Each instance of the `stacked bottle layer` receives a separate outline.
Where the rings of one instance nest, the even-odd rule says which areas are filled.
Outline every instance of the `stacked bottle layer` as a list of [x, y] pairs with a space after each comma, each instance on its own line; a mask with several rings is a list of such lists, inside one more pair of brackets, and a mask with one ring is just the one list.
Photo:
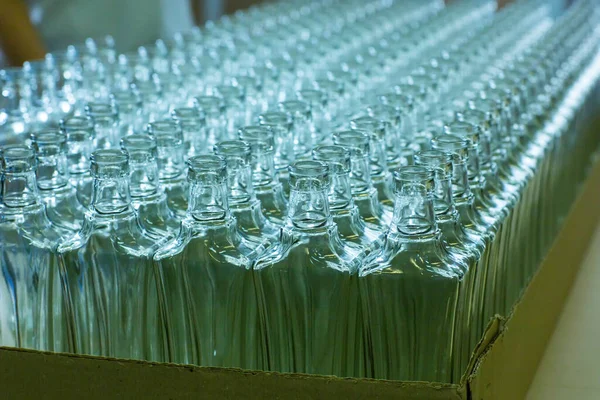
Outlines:
[[600, 71], [598, 9], [593, 1], [579, 0], [554, 21], [543, 1], [519, 1], [495, 13], [495, 3], [466, 0], [444, 7], [443, 2], [327, 1], [307, 4], [297, 1], [266, 4], [142, 48], [131, 54], [117, 54], [110, 38], [101, 43], [91, 40], [17, 69], [0, 71], [2, 93], [0, 114], [1, 168], [0, 228], [3, 272], [0, 282], [0, 345], [185, 364], [385, 379], [458, 382], [467, 370], [472, 353], [493, 315], [507, 316], [536, 271], [584, 181], [599, 142], [593, 128]]

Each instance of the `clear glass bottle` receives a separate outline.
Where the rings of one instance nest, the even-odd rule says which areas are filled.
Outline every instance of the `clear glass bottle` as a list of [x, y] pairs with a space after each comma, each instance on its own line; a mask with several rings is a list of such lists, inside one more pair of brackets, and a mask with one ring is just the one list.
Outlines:
[[67, 336], [65, 328], [68, 317], [61, 306], [63, 301], [57, 253], [56, 249], [66, 232], [51, 223], [46, 215], [45, 208], [39, 196], [35, 175], [35, 154], [31, 148], [21, 145], [13, 145], [4, 147], [0, 153], [0, 180], [2, 185], [0, 194], [0, 266], [3, 272], [0, 281], [0, 343], [4, 346], [27, 348], [60, 352], [69, 350]]
[[129, 154], [130, 190], [132, 205], [137, 212], [140, 221], [146, 232], [158, 242], [163, 242], [174, 236], [179, 230], [180, 223], [175, 215], [169, 208], [167, 202], [167, 197], [160, 183], [157, 160], [157, 149], [156, 138], [150, 135], [135, 134], [122, 138], [121, 143], [121, 148]]
[[155, 137], [157, 145], [157, 161], [158, 165], [159, 181], [167, 196], [167, 203], [170, 209], [174, 212], [178, 219], [182, 219], [186, 214], [188, 206], [188, 202], [187, 198], [188, 192], [187, 183], [185, 175], [184, 152], [184, 146], [182, 130], [176, 122], [171, 120], [160, 120], [148, 124], [147, 133]]
[[350, 149], [351, 162], [350, 179], [352, 193], [354, 201], [358, 208], [361, 217], [366, 223], [374, 226], [381, 230], [386, 230], [392, 219], [392, 213], [390, 209], [382, 206], [379, 202], [377, 189], [373, 187], [370, 172], [370, 138], [368, 132], [357, 130], [352, 130], [348, 131], [340, 131], [333, 134], [333, 143]]
[[258, 119], [259, 125], [269, 128], [273, 133], [275, 144], [275, 153], [274, 157], [276, 170], [284, 187], [284, 194], [289, 195], [288, 177], [288, 166], [295, 160], [294, 145], [294, 140], [292, 130], [292, 120], [290, 115], [284, 112], [269, 112], [259, 115]]
[[235, 218], [230, 214], [228, 204], [226, 162], [222, 157], [214, 155], [202, 155], [188, 159], [189, 208], [178, 236], [156, 253], [154, 259], [158, 277], [161, 317], [161, 324], [165, 332], [168, 353], [167, 360], [178, 363], [253, 369], [264, 369], [257, 303], [251, 267], [256, 255], [253, 244], [247, 242], [238, 231]]
[[252, 180], [252, 174], [250, 162], [251, 154], [250, 144], [240, 140], [218, 142], [214, 148], [214, 153], [225, 158], [227, 164], [228, 188], [228, 203], [231, 214], [236, 218], [238, 228], [247, 239], [257, 245], [267, 245], [277, 240], [280, 235], [280, 228], [271, 222], [263, 215], [260, 204], [255, 195]]
[[263, 214], [272, 222], [279, 225], [282, 224], [287, 214], [287, 202], [283, 190], [283, 186], [279, 178], [275, 168], [274, 155], [274, 140], [273, 133], [269, 128], [262, 126], [246, 126], [238, 131], [238, 138], [250, 144], [251, 153], [252, 181], [257, 199], [260, 201]]
[[[433, 173], [422, 167], [412, 166], [399, 168], [394, 175], [397, 186], [394, 219], [386, 236], [382, 250], [367, 257], [360, 269], [359, 280], [366, 338], [370, 338], [369, 371], [372, 377], [381, 379], [439, 382], [452, 382], [454, 378], [453, 363], [453, 350], [457, 305], [465, 267], [452, 258], [445, 249], [436, 223], [432, 198], [434, 187]], [[407, 325], [401, 321], [411, 321]]]
[[81, 229], [86, 208], [82, 206], [77, 198], [76, 189], [69, 183], [69, 172], [67, 158], [67, 147], [66, 136], [61, 132], [54, 130], [35, 132], [31, 137], [32, 145], [36, 152], [37, 166], [36, 172], [40, 198], [45, 205], [47, 214], [52, 223], [73, 234]]
[[474, 206], [474, 196], [470, 189], [467, 173], [467, 162], [470, 143], [468, 139], [450, 134], [446, 134], [432, 138], [432, 149], [441, 151], [450, 155], [452, 160], [452, 193], [455, 207], [458, 213], [459, 221], [471, 241], [476, 242], [483, 240], [485, 244], [485, 249], [479, 260], [476, 287], [486, 287], [482, 291], [483, 297], [475, 300], [483, 310], [483, 324], [485, 325], [497, 312], [501, 312], [499, 305], [504, 303], [505, 293], [499, 280], [503, 274], [502, 269], [506, 264], [497, 257], [498, 251], [496, 232], [493, 225], [488, 223], [486, 219], [481, 216], [478, 209]]
[[297, 161], [289, 167], [291, 191], [288, 214], [279, 243], [258, 260], [254, 266], [256, 287], [260, 306], [261, 324], [264, 330], [264, 353], [268, 358], [265, 367], [273, 371], [343, 376], [363, 376], [364, 358], [356, 274], [360, 262], [354, 253], [347, 252], [340, 239], [329, 211], [328, 198], [330, 179], [327, 165], [319, 161]]
[[218, 142], [222, 140], [230, 139], [227, 134], [226, 108], [222, 98], [215, 96], [196, 96], [193, 101], [194, 106], [203, 112], [206, 123], [206, 134], [205, 138], [206, 142], [206, 149], [210, 148]]
[[94, 148], [99, 149], [118, 148], [120, 140], [119, 117], [118, 110], [116, 104], [112, 102], [88, 102], [85, 107], [85, 114], [93, 121], [95, 135], [94, 136]]
[[350, 124], [351, 129], [369, 133], [370, 143], [370, 161], [371, 177], [374, 187], [377, 189], [379, 202], [385, 207], [392, 208], [394, 196], [391, 192], [392, 180], [391, 174], [388, 168], [387, 162], [385, 136], [385, 129], [379, 120], [366, 116], [353, 119]]
[[292, 132], [294, 147], [294, 152], [296, 159], [310, 154], [310, 151], [316, 142], [316, 134], [312, 120], [312, 115], [310, 105], [304, 101], [298, 100], [288, 100], [278, 104], [278, 106], [280, 111], [287, 113], [291, 119]]
[[78, 116], [74, 116], [67, 119], [61, 120], [59, 124], [60, 130], [66, 134], [67, 146], [67, 161], [69, 172], [69, 179], [72, 187], [76, 188], [76, 195], [80, 204], [86, 208], [90, 205], [93, 180], [89, 171], [89, 159], [94, 149], [94, 127], [93, 123], [89, 117]]
[[68, 327], [72, 345], [71, 352], [128, 359], [161, 360], [163, 351], [158, 322], [158, 306], [152, 257], [159, 244], [144, 230], [131, 203], [129, 183], [129, 166], [127, 153], [116, 149], [96, 150], [92, 155], [90, 168], [94, 181], [92, 201], [81, 231], [58, 247], [61, 272], [66, 305], [71, 314], [71, 320]]
[[143, 118], [143, 105], [141, 97], [137, 92], [129, 88], [112, 92], [110, 97], [112, 102], [118, 107], [119, 117], [119, 136], [122, 137], [136, 133], [140, 133], [143, 129], [143, 124], [145, 120]]
[[486, 248], [483, 239], [468, 234], [460, 223], [458, 213], [455, 208], [452, 193], [452, 159], [450, 155], [437, 150], [422, 151], [415, 154], [415, 165], [424, 167], [434, 173], [433, 205], [436, 218], [436, 222], [441, 233], [441, 239], [446, 250], [463, 265], [467, 267], [463, 272], [465, 276], [459, 300], [459, 307], [457, 311], [457, 327], [455, 349], [455, 372], [460, 374], [465, 371], [473, 350], [480, 339], [487, 321], [483, 321], [482, 307], [480, 303], [483, 287], [477, 279], [477, 275], [483, 265], [481, 261]]
[[384, 229], [365, 224], [360, 215], [358, 207], [354, 204], [350, 182], [350, 150], [337, 145], [321, 145], [312, 150], [313, 159], [326, 163], [329, 167], [331, 183], [328, 195], [329, 207], [333, 220], [336, 223], [339, 235], [346, 245], [355, 244], [356, 248], [349, 248], [349, 251], [354, 251], [365, 256], [376, 250], [381, 246]]
[[175, 108], [172, 112], [172, 119], [177, 122], [182, 130], [185, 147], [185, 158], [188, 159], [203, 152], [206, 147], [206, 122], [201, 110], [195, 107], [183, 107], [179, 108]]

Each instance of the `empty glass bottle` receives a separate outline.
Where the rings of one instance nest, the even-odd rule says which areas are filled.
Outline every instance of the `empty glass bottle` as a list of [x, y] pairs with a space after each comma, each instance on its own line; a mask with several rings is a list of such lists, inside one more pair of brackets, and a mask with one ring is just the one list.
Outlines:
[[96, 150], [92, 155], [90, 168], [94, 181], [92, 201], [81, 230], [70, 239], [60, 244], [58, 249], [66, 308], [71, 318], [68, 325], [71, 346], [70, 351], [85, 354], [137, 359], [158, 360], [162, 358], [162, 341], [158, 336], [161, 332], [158, 325], [158, 307], [152, 257], [159, 244], [144, 230], [131, 203], [129, 184], [129, 166], [127, 153], [116, 149]]
[[350, 149], [351, 163], [350, 179], [352, 194], [362, 219], [368, 224], [372, 224], [380, 229], [386, 230], [392, 219], [392, 213], [390, 209], [382, 206], [379, 202], [377, 189], [373, 187], [370, 172], [370, 140], [368, 132], [357, 130], [341, 131], [333, 133], [333, 143]]
[[284, 372], [295, 372], [345, 376], [361, 376], [363, 372], [362, 337], [356, 276], [359, 260], [354, 253], [347, 252], [340, 239], [330, 214], [328, 200], [330, 177], [327, 165], [317, 161], [297, 161], [289, 167], [291, 192], [287, 219], [281, 234], [281, 240], [254, 264], [255, 279], [260, 307], [261, 325], [264, 329], [264, 354], [268, 357], [264, 368]]
[[88, 102], [85, 107], [85, 113], [91, 120], [93, 124], [95, 133], [93, 138], [94, 142], [94, 148], [99, 149], [118, 148], [120, 139], [119, 118], [117, 106], [114, 102]]
[[94, 127], [93, 123], [89, 117], [75, 116], [60, 121], [60, 130], [66, 134], [67, 146], [67, 163], [69, 171], [69, 179], [72, 187], [76, 188], [76, 194], [79, 202], [86, 208], [90, 205], [93, 179], [90, 174], [89, 167], [89, 159], [94, 148]]
[[36, 152], [37, 164], [36, 175], [40, 196], [46, 207], [47, 214], [52, 223], [73, 234], [81, 229], [86, 208], [82, 206], [77, 198], [76, 189], [72, 187], [69, 181], [69, 173], [67, 159], [67, 149], [66, 136], [58, 131], [49, 130], [35, 133], [31, 135], [32, 145]]
[[177, 108], [172, 111], [172, 118], [178, 123], [183, 134], [183, 138], [185, 146], [185, 158], [187, 159], [203, 152], [206, 145], [206, 124], [203, 116], [201, 110], [195, 107], [180, 107], [182, 108]]
[[250, 161], [251, 153], [250, 144], [240, 140], [218, 142], [214, 148], [215, 153], [225, 158], [227, 163], [228, 191], [228, 203], [231, 214], [236, 218], [238, 228], [247, 239], [259, 245], [278, 240], [280, 233], [279, 227], [269, 221], [262, 213], [261, 206], [254, 193]]
[[353, 130], [357, 129], [368, 133], [370, 138], [370, 159], [371, 177], [374, 187], [377, 189], [379, 202], [385, 207], [393, 207], [393, 201], [394, 197], [391, 192], [392, 180], [390, 172], [388, 168], [387, 163], [385, 140], [385, 129], [382, 123], [378, 120], [371, 117], [361, 117], [351, 121], [350, 125]]
[[0, 307], [4, 310], [0, 314], [0, 343], [4, 346], [31, 348], [52, 351], [69, 351], [65, 328], [67, 319], [61, 306], [63, 301], [56, 248], [66, 232], [52, 224], [46, 215], [45, 208], [39, 196], [35, 173], [36, 160], [34, 152], [31, 148], [21, 145], [13, 145], [3, 148], [0, 154], [1, 169], [0, 224], [0, 266], [2, 270], [0, 281]]
[[157, 150], [156, 139], [151, 135], [134, 134], [123, 138], [120, 146], [129, 154], [130, 188], [132, 207], [137, 211], [140, 222], [148, 234], [152, 236], [155, 241], [162, 242], [167, 240], [179, 231], [179, 222], [176, 216], [168, 207], [166, 195], [160, 183], [157, 160]]
[[336, 145], [323, 145], [315, 148], [312, 153], [315, 160], [326, 163], [329, 167], [331, 184], [328, 195], [329, 207], [333, 220], [337, 226], [339, 237], [347, 244], [352, 243], [357, 245], [357, 249], [349, 249], [349, 251], [356, 251], [364, 256], [381, 247], [381, 240], [384, 230], [365, 224], [360, 215], [358, 207], [354, 203], [350, 183], [350, 150]]
[[147, 133], [155, 137], [157, 145], [157, 157], [159, 181], [167, 196], [167, 203], [169, 207], [179, 219], [185, 217], [187, 211], [188, 203], [187, 197], [188, 193], [187, 183], [185, 175], [184, 158], [184, 146], [182, 130], [176, 122], [171, 120], [160, 120], [148, 124]]
[[287, 201], [283, 192], [283, 186], [279, 179], [278, 175], [275, 168], [274, 155], [274, 143], [273, 132], [268, 128], [264, 126], [246, 126], [238, 131], [239, 138], [250, 145], [251, 153], [252, 181], [257, 199], [260, 201], [263, 214], [272, 222], [276, 224], [282, 224], [287, 214]]
[[226, 163], [222, 157], [214, 155], [202, 155], [188, 159], [189, 208], [178, 236], [157, 252], [154, 259], [158, 274], [158, 290], [160, 299], [161, 323], [166, 336], [167, 360], [178, 363], [189, 363], [207, 366], [222, 366], [252, 369], [263, 369], [263, 355], [259, 340], [262, 331], [259, 327], [258, 310], [251, 269], [252, 261], [256, 255], [253, 244], [246, 241], [238, 231], [235, 218], [230, 215], [228, 204]]
[[[401, 167], [394, 175], [397, 185], [394, 219], [384, 241], [383, 248], [366, 259], [360, 269], [359, 282], [368, 349], [369, 372], [374, 378], [398, 380], [449, 382], [453, 379], [453, 361], [452, 357], [457, 304], [465, 268], [445, 250], [435, 219], [432, 197], [434, 186], [433, 173], [422, 167]], [[398, 321], [412, 321], [408, 324], [398, 325]]]
[[446, 250], [463, 265], [467, 267], [463, 272], [465, 276], [459, 299], [457, 313], [455, 353], [455, 378], [460, 378], [460, 374], [464, 373], [471, 354], [482, 335], [484, 326], [488, 322], [483, 320], [483, 314], [478, 300], [483, 296], [481, 286], [477, 286], [478, 264], [485, 250], [485, 242], [476, 236], [467, 234], [459, 221], [459, 217], [454, 205], [452, 194], [452, 160], [450, 155], [437, 150], [422, 151], [414, 155], [415, 164], [426, 168], [434, 173], [433, 205], [437, 224], [441, 234], [441, 239]]
[[292, 121], [289, 114], [282, 112], [267, 112], [258, 117], [259, 124], [268, 128], [272, 131], [275, 143], [275, 153], [274, 157], [276, 169], [284, 187], [284, 192], [289, 195], [288, 176], [288, 166], [295, 160], [294, 145], [294, 141], [292, 131]]

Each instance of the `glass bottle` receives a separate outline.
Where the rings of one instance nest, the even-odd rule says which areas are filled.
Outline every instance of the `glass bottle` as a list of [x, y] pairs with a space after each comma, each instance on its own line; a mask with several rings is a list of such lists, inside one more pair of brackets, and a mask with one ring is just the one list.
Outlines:
[[110, 97], [112, 102], [118, 108], [119, 116], [119, 136], [122, 137], [136, 133], [140, 133], [143, 128], [143, 105], [140, 95], [135, 91], [129, 88], [123, 90], [113, 91]]
[[67, 159], [67, 148], [66, 137], [63, 133], [53, 130], [35, 132], [31, 135], [32, 145], [36, 152], [37, 166], [36, 172], [37, 178], [37, 183], [41, 200], [45, 204], [48, 217], [52, 223], [73, 234], [81, 229], [86, 209], [80, 203], [77, 198], [76, 189], [69, 183], [69, 173]]
[[351, 243], [357, 245], [355, 249], [349, 249], [349, 251], [357, 251], [365, 256], [380, 247], [384, 229], [376, 228], [365, 224], [361, 218], [358, 208], [354, 203], [350, 183], [350, 150], [336, 145], [321, 145], [312, 150], [313, 159], [326, 163], [329, 167], [331, 183], [328, 195], [329, 208], [334, 222], [336, 223], [339, 235], [346, 245]]
[[227, 165], [228, 203], [231, 214], [236, 218], [238, 229], [248, 240], [258, 245], [266, 245], [270, 242], [274, 242], [279, 239], [280, 228], [266, 219], [261, 210], [261, 205], [255, 195], [252, 180], [252, 173], [250, 163], [251, 153], [250, 144], [240, 140], [218, 142], [214, 148], [214, 153], [225, 158]]
[[262, 126], [246, 126], [238, 131], [239, 139], [249, 143], [251, 150], [252, 181], [257, 199], [260, 201], [263, 214], [272, 222], [279, 225], [282, 224], [287, 214], [287, 202], [283, 190], [283, 186], [279, 178], [275, 168], [274, 155], [274, 142], [273, 133], [269, 128]]
[[120, 140], [119, 117], [116, 104], [112, 102], [88, 102], [85, 107], [85, 113], [91, 120], [93, 124], [95, 133], [94, 138], [94, 148], [99, 149], [118, 148]]
[[185, 158], [188, 159], [203, 152], [203, 149], [206, 144], [206, 122], [199, 108], [193, 107], [182, 107], [180, 108], [175, 108], [172, 112], [172, 117], [179, 125], [182, 131], [185, 148]]
[[230, 214], [228, 204], [226, 163], [222, 157], [214, 155], [202, 155], [188, 159], [189, 208], [178, 236], [156, 253], [154, 259], [157, 272], [162, 326], [167, 340], [168, 360], [172, 362], [208, 366], [236, 367], [247, 369], [263, 369], [263, 355], [259, 340], [261, 331], [258, 324], [258, 308], [251, 267], [256, 254], [252, 245], [242, 238], [237, 228], [236, 219]]
[[[448, 254], [443, 245], [435, 219], [432, 197], [434, 186], [433, 173], [422, 167], [412, 166], [400, 168], [393, 174], [397, 185], [394, 218], [385, 238], [383, 248], [366, 259], [358, 272], [366, 334], [370, 341], [370, 373], [376, 379], [440, 382], [453, 382], [453, 348], [456, 313], [464, 267]], [[401, 321], [411, 321], [407, 325]]]
[[363, 376], [363, 347], [356, 277], [356, 272], [360, 262], [354, 253], [347, 252], [340, 239], [329, 212], [328, 197], [330, 179], [327, 165], [316, 160], [297, 161], [289, 167], [291, 191], [287, 219], [281, 234], [281, 240], [254, 264], [256, 286], [260, 307], [261, 325], [265, 330], [263, 347], [268, 359], [266, 365], [268, 370], [342, 376]]
[[294, 140], [292, 130], [292, 120], [290, 115], [284, 112], [269, 112], [259, 115], [258, 120], [260, 126], [266, 127], [272, 131], [275, 143], [275, 152], [274, 156], [275, 166], [284, 188], [284, 194], [289, 195], [288, 177], [288, 166], [295, 160], [294, 145]]
[[90, 168], [94, 181], [92, 201], [81, 231], [58, 247], [61, 275], [67, 309], [72, 313], [72, 319], [68, 325], [72, 345], [71, 352], [128, 359], [141, 359], [158, 361], [162, 359], [162, 343], [158, 322], [158, 307], [152, 257], [159, 244], [144, 230], [131, 203], [129, 183], [129, 165], [127, 153], [116, 149], [96, 150], [92, 155]]
[[312, 120], [312, 115], [310, 105], [304, 101], [298, 100], [288, 100], [278, 104], [278, 106], [280, 111], [289, 114], [291, 120], [292, 132], [294, 147], [294, 153], [296, 158], [308, 155], [313, 146], [316, 141], [316, 134]]
[[386, 231], [392, 219], [392, 213], [390, 209], [382, 206], [379, 202], [377, 189], [373, 187], [370, 171], [370, 138], [368, 132], [357, 130], [351, 130], [347, 131], [340, 131], [333, 134], [333, 143], [350, 149], [351, 161], [350, 180], [352, 193], [354, 201], [358, 208], [361, 217], [365, 222]]
[[485, 251], [485, 242], [480, 238], [474, 235], [468, 235], [464, 228], [460, 223], [458, 213], [455, 208], [452, 193], [452, 160], [450, 155], [437, 150], [417, 152], [414, 157], [415, 165], [424, 167], [434, 173], [433, 205], [437, 224], [440, 230], [442, 243], [447, 251], [463, 265], [468, 268], [463, 271], [465, 276], [459, 300], [459, 308], [457, 312], [457, 327], [455, 349], [455, 372], [459, 374], [465, 371], [473, 350], [480, 339], [487, 321], [483, 321], [482, 307], [480, 301], [483, 295], [482, 291], [483, 287], [477, 279], [477, 275], [480, 270], [480, 262]]
[[487, 324], [490, 318], [501, 311], [500, 304], [504, 304], [505, 289], [499, 280], [503, 274], [502, 270], [506, 264], [502, 260], [497, 258], [498, 250], [496, 232], [493, 225], [489, 224], [481, 215], [474, 205], [474, 196], [470, 189], [467, 173], [467, 166], [468, 152], [470, 144], [468, 139], [450, 134], [446, 134], [432, 138], [432, 149], [441, 151], [450, 155], [452, 160], [452, 193], [455, 207], [458, 213], [459, 221], [471, 241], [485, 241], [485, 249], [479, 260], [476, 287], [483, 287], [484, 297], [477, 300], [483, 310], [483, 325]]
[[52, 224], [46, 215], [45, 208], [39, 196], [35, 175], [35, 167], [36, 163], [34, 151], [29, 147], [21, 145], [13, 145], [4, 147], [0, 153], [1, 180], [0, 205], [0, 266], [2, 270], [0, 281], [0, 343], [4, 346], [27, 348], [51, 351], [69, 351], [65, 326], [68, 318], [61, 306], [63, 300], [62, 296], [57, 254], [56, 249], [66, 232]]
[[222, 98], [215, 96], [196, 96], [193, 101], [194, 106], [203, 112], [206, 122], [206, 133], [205, 137], [207, 149], [213, 146], [219, 141], [229, 139], [227, 131], [226, 109]]
[[382, 124], [376, 118], [368, 117], [360, 117], [352, 120], [350, 124], [351, 129], [363, 131], [368, 133], [370, 138], [370, 172], [373, 185], [377, 190], [379, 202], [385, 207], [393, 208], [393, 195], [391, 191], [392, 178], [387, 165], [387, 160], [385, 142], [385, 130]]
[[136, 134], [122, 138], [121, 143], [121, 148], [129, 154], [130, 190], [132, 206], [137, 212], [141, 224], [146, 231], [155, 241], [162, 242], [174, 236], [179, 231], [179, 222], [176, 216], [169, 208], [167, 202], [167, 197], [160, 183], [157, 160], [157, 149], [156, 138], [150, 135]]
[[186, 214], [188, 206], [187, 196], [188, 192], [184, 163], [184, 148], [183, 135], [180, 127], [175, 121], [169, 120], [160, 120], [148, 124], [147, 133], [155, 137], [157, 145], [157, 161], [158, 165], [159, 181], [167, 196], [167, 203], [170, 209], [174, 212], [178, 219], [182, 219]]
[[94, 149], [94, 127], [93, 123], [89, 117], [79, 116], [74, 116], [67, 119], [61, 120], [59, 124], [60, 130], [66, 134], [67, 148], [67, 163], [69, 171], [69, 178], [71, 186], [76, 189], [76, 195], [79, 202], [85, 209], [89, 206], [91, 199], [92, 186], [93, 180], [89, 171], [89, 159]]

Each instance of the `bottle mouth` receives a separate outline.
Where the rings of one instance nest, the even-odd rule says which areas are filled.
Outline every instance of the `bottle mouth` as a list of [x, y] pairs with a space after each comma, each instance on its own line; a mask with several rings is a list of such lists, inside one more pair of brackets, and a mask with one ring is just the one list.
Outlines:
[[231, 140], [227, 141], [222, 141], [214, 145], [214, 152], [218, 155], [225, 157], [226, 159], [233, 158], [243, 162], [249, 162], [251, 151], [251, 146], [247, 142], [240, 140]]
[[462, 158], [466, 158], [470, 144], [470, 141], [466, 138], [461, 137], [453, 134], [444, 134], [434, 137], [431, 141], [431, 145], [434, 150], [439, 150], [444, 152], [458, 155], [462, 157]]
[[193, 101], [195, 106], [201, 110], [207, 116], [212, 116], [221, 115], [225, 109], [225, 105], [222, 98], [215, 96], [196, 96]]
[[364, 155], [369, 154], [369, 135], [367, 131], [357, 129], [355, 130], [341, 131], [333, 133], [333, 140], [336, 145], [343, 146], [350, 149], [352, 154], [358, 150]]
[[207, 155], [200, 155], [192, 157], [186, 162], [188, 169], [188, 180], [192, 182], [205, 181], [224, 182], [226, 175], [226, 161], [224, 157], [217, 155], [205, 154]]
[[312, 155], [315, 160], [327, 163], [332, 174], [344, 174], [350, 172], [350, 151], [342, 146], [334, 145], [322, 145], [313, 149]]
[[440, 173], [440, 177], [447, 177], [451, 176], [452, 172], [452, 159], [450, 155], [441, 151], [437, 150], [427, 150], [418, 152], [414, 155], [414, 159], [415, 165], [422, 166], [434, 171], [436, 174]]
[[23, 173], [35, 170], [36, 163], [36, 159], [34, 150], [28, 146], [22, 145], [11, 145], [3, 148], [0, 152], [0, 156], [2, 171], [4, 173]]
[[86, 114], [94, 120], [99, 119], [107, 120], [112, 120], [117, 118], [118, 113], [116, 104], [95, 102], [90, 102], [86, 104], [85, 109]]
[[201, 110], [199, 108], [191, 107], [182, 107], [176, 108], [172, 111], [172, 118], [177, 122], [183, 125], [190, 124], [200, 124], [204, 117]]
[[64, 119], [59, 122], [59, 129], [68, 134], [69, 134], [73, 131], [85, 131], [89, 132], [93, 130], [93, 122], [89, 116], [76, 116]]
[[121, 148], [129, 153], [130, 157], [133, 157], [133, 154], [137, 152], [146, 152], [153, 155], [156, 151], [157, 146], [156, 142], [156, 138], [150, 135], [138, 134], [134, 134], [121, 138]]
[[270, 112], [259, 115], [259, 121], [260, 125], [265, 126], [273, 126], [289, 128], [291, 124], [291, 116], [287, 113], [282, 111], [280, 112]]
[[95, 151], [90, 158], [91, 162], [91, 171], [93, 176], [100, 178], [114, 178], [127, 176], [129, 172], [129, 158], [126, 151], [114, 149], [104, 149]]
[[352, 130], [356, 130], [355, 129], [368, 132], [370, 135], [374, 135], [378, 138], [383, 138], [385, 132], [385, 128], [383, 123], [379, 120], [375, 118], [368, 116], [358, 117], [354, 119], [350, 122], [350, 126]]
[[310, 112], [310, 105], [302, 100], [290, 100], [279, 103], [279, 107], [281, 111], [291, 114], [293, 116], [300, 116], [307, 117]]

